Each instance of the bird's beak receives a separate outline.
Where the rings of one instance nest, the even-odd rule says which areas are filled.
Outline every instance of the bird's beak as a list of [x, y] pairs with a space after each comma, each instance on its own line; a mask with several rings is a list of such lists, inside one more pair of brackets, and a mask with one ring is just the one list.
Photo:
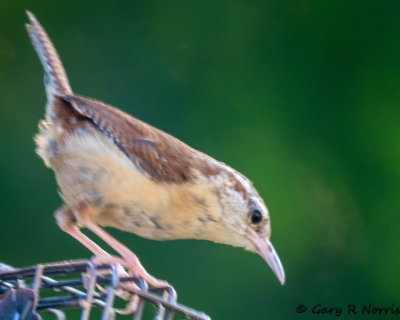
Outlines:
[[254, 230], [249, 228], [247, 232], [247, 236], [254, 245], [257, 253], [265, 260], [279, 280], [282, 285], [285, 283], [285, 273], [279, 257], [269, 239], [264, 238], [257, 234]]

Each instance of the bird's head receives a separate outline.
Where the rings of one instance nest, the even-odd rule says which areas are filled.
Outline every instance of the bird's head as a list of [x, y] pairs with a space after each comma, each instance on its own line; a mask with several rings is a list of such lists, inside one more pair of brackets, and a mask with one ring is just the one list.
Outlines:
[[231, 169], [227, 172], [228, 182], [218, 191], [221, 210], [220, 218], [223, 226], [219, 231], [218, 239], [211, 239], [226, 244], [242, 247], [258, 254], [264, 259], [271, 268], [279, 280], [282, 285], [285, 281], [285, 273], [279, 257], [270, 241], [271, 229], [270, 217], [269, 212], [264, 202], [250, 181], [243, 175]]

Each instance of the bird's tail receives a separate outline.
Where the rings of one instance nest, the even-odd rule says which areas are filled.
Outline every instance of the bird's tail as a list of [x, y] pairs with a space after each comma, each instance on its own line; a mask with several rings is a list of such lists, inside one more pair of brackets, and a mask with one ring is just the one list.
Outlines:
[[45, 80], [46, 92], [49, 100], [52, 100], [53, 96], [71, 94], [72, 92], [68, 79], [61, 61], [57, 52], [49, 37], [44, 29], [40, 24], [36, 18], [31, 12], [27, 11], [30, 22], [30, 24], [25, 24], [33, 45], [37, 53], [45, 71]]

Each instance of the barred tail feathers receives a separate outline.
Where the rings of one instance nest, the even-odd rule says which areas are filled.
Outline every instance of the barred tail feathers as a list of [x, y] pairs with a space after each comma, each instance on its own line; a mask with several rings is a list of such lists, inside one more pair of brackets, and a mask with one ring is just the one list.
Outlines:
[[46, 32], [32, 13], [27, 10], [27, 14], [31, 24], [25, 24], [33, 45], [38, 55], [45, 72], [46, 80], [46, 89], [48, 98], [51, 99], [52, 94], [72, 94], [72, 90], [70, 84], [59, 56], [54, 46]]

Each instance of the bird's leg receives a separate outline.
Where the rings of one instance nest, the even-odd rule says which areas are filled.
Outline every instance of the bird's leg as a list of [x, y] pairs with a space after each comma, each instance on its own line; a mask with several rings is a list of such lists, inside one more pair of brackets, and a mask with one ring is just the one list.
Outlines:
[[[170, 288], [172, 291], [175, 298], [176, 296], [175, 290], [165, 281], [157, 279], [149, 274], [142, 265], [136, 255], [124, 245], [117, 240], [96, 224], [91, 218], [91, 210], [96, 209], [96, 207], [92, 205], [87, 201], [82, 201], [71, 207], [72, 212], [68, 213], [69, 217], [72, 213], [72, 218], [75, 219], [75, 230], [71, 230], [68, 226], [63, 228], [63, 221], [59, 222], [60, 227], [65, 231], [73, 236], [95, 254], [98, 262], [113, 264], [120, 264], [126, 268], [132, 276], [142, 278], [152, 286], [158, 288]], [[107, 253], [91, 240], [82, 233], [79, 230], [76, 226], [76, 220], [82, 225], [87, 228], [95, 234], [121, 255], [121, 258], [113, 256]], [[56, 215], [58, 220], [65, 220], [65, 216], [60, 218]]]
[[[83, 225], [107, 243], [111, 247], [122, 256], [122, 262], [119, 258], [119, 262], [128, 269], [132, 276], [137, 277], [141, 277], [152, 286], [158, 288], [170, 288], [173, 290], [172, 286], [171, 286], [165, 281], [157, 279], [148, 273], [142, 265], [136, 255], [124, 245], [118, 241], [95, 223], [90, 220], [87, 221], [83, 221]], [[104, 263], [110, 263], [114, 257], [110, 256], [106, 257], [100, 257]]]
[[[116, 264], [117, 269], [118, 273], [121, 277], [126, 277], [130, 276], [123, 268], [121, 265], [122, 259], [113, 256], [109, 254], [84, 234], [80, 230], [77, 224], [76, 218], [74, 214], [70, 208], [65, 206], [55, 211], [55, 216], [57, 223], [62, 230], [72, 236], [92, 252], [100, 260], [102, 260], [102, 263], [109, 263]], [[131, 313], [135, 311], [138, 303], [138, 297], [135, 295], [122, 293], [117, 295], [126, 300], [131, 300], [127, 306], [124, 310], [116, 310], [122, 314], [127, 314]], [[129, 289], [129, 286], [133, 286], [136, 290], [139, 287], [133, 282], [120, 284], [122, 288]], [[100, 290], [105, 291], [101, 287]]]
[[58, 225], [62, 230], [72, 236], [97, 256], [111, 256], [93, 241], [80, 231], [75, 217], [72, 211], [69, 207], [65, 206], [56, 211], [54, 214]]

